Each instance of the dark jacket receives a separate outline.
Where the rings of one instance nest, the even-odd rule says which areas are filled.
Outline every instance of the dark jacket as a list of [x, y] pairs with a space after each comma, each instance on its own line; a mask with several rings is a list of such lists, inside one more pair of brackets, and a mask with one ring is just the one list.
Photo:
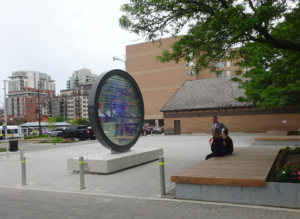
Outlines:
[[218, 155], [222, 155], [225, 154], [225, 149], [223, 143], [223, 138], [219, 138], [213, 137], [214, 140], [211, 146], [211, 148], [212, 152]]
[[232, 139], [228, 136], [224, 139], [226, 146], [225, 147], [227, 151], [232, 152], [233, 152], [233, 143]]

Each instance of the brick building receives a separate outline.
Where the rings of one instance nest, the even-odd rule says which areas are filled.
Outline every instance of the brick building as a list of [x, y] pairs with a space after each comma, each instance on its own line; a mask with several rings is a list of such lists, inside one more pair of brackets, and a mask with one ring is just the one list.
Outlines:
[[[38, 81], [41, 84], [40, 89], [40, 101], [41, 111], [43, 105], [46, 104], [46, 98], [51, 97], [55, 95], [55, 86], [54, 82], [49, 75], [35, 71], [16, 71], [12, 73], [12, 76], [9, 76], [10, 80], [8, 82], [8, 92], [7, 96], [6, 101], [7, 114], [8, 118], [16, 118], [21, 117], [29, 121], [36, 121], [38, 118]], [[43, 111], [40, 112], [43, 114]]]
[[[156, 61], [156, 57], [160, 55], [164, 49], [170, 49], [170, 45], [177, 41], [180, 37], [176, 38], [171, 38], [162, 39], [161, 43], [157, 42], [156, 43], [148, 42], [131, 45], [126, 46], [126, 60], [127, 72], [133, 76], [141, 90], [143, 96], [145, 109], [145, 123], [149, 123], [152, 125], [163, 125], [163, 114], [160, 110], [175, 93], [186, 81], [191, 80], [210, 78], [216, 77], [216, 75], [210, 72], [209, 69], [203, 70], [196, 75], [192, 68], [195, 64], [195, 60], [188, 63], [181, 61], [177, 64], [173, 61], [163, 64]], [[213, 63], [224, 70], [223, 74], [220, 77], [235, 75], [236, 67], [230, 61], [226, 60], [226, 56], [224, 53], [224, 58], [218, 62]]]
[[236, 97], [244, 95], [244, 90], [238, 88], [238, 83], [231, 81], [228, 76], [223, 78], [216, 78], [188, 81], [185, 82], [180, 88], [161, 109], [163, 113], [165, 130], [172, 129], [176, 134], [185, 133], [210, 133], [212, 122], [212, 116], [218, 116], [218, 120], [226, 125], [230, 133], [231, 132], [262, 133], [271, 130], [295, 130], [300, 128], [300, 114], [297, 113], [299, 109], [294, 107], [261, 110], [253, 106], [249, 103], [242, 103], [235, 100]]

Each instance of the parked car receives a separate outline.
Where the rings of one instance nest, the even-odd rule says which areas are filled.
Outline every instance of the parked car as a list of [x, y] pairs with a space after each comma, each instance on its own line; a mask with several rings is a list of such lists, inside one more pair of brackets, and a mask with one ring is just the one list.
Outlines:
[[131, 126], [129, 132], [130, 135], [133, 135], [137, 133], [138, 129], [138, 127], [136, 126]]
[[150, 126], [151, 129], [152, 127], [153, 133], [154, 134], [161, 134], [162, 133], [162, 129], [158, 127], [154, 126]]
[[65, 128], [63, 127], [57, 127], [59, 128], [55, 128], [47, 133], [48, 137], [61, 137], [61, 134]]
[[68, 127], [61, 133], [63, 138], [77, 138], [81, 141], [83, 141], [87, 139], [95, 139], [95, 136], [92, 129], [87, 127], [86, 125], [73, 125]]
[[159, 127], [161, 128], [163, 134], [164, 132], [164, 126]]
[[147, 136], [147, 134], [153, 134], [153, 129], [149, 126], [143, 126], [142, 131], [141, 129], [141, 133], [143, 136]]

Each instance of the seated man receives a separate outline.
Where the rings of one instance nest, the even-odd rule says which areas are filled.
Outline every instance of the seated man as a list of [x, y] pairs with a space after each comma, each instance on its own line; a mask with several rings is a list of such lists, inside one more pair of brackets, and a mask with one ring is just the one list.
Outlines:
[[228, 136], [228, 131], [227, 129], [223, 129], [222, 132], [221, 136], [223, 137], [224, 141], [224, 146], [226, 150], [226, 155], [232, 154], [233, 150], [233, 143], [232, 139]]

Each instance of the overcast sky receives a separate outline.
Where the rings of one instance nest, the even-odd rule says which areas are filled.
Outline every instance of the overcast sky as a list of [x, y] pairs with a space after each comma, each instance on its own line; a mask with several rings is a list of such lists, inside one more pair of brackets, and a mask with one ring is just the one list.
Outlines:
[[0, 68], [1, 72], [0, 93], [0, 99], [3, 103], [4, 98], [3, 89], [3, 80], [7, 78], [13, 71], [22, 70], [35, 70], [49, 74], [56, 82], [56, 94], [61, 89], [65, 89], [68, 77], [76, 70], [83, 68], [90, 68], [96, 75], [111, 69], [124, 69], [124, 62], [113, 61], [112, 57], [116, 56], [120, 58], [124, 58], [126, 45], [138, 43], [145, 41], [132, 42], [139, 38], [137, 35], [131, 34], [119, 28], [118, 20], [121, 16], [120, 5], [129, 2], [129, 0], [114, 0], [110, 1], [94, 0], [1, 0], [0, 13]]

